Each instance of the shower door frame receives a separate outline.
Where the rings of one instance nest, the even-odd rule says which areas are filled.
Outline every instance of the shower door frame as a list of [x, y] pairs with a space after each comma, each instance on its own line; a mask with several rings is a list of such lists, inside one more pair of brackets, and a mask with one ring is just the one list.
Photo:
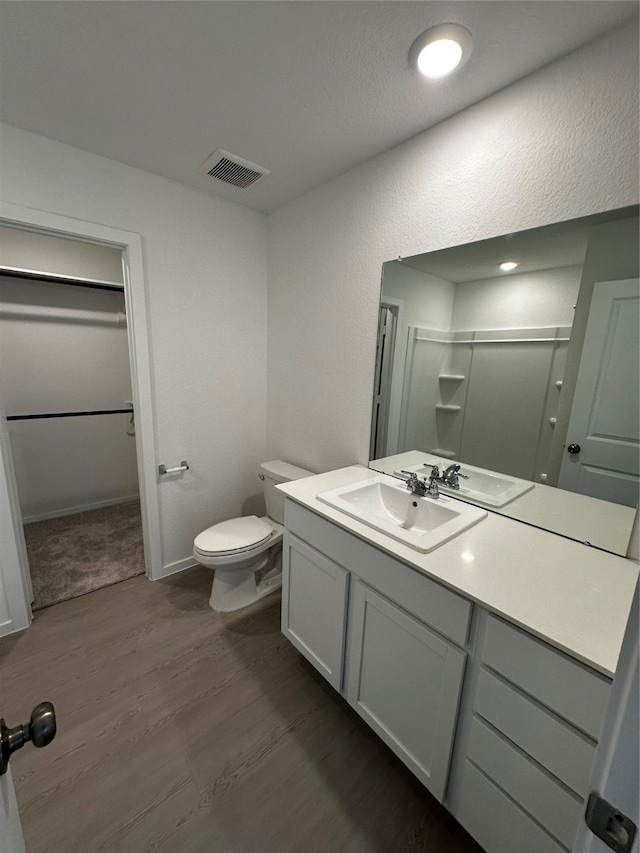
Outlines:
[[[146, 575], [153, 580], [164, 576], [161, 543], [160, 509], [157, 486], [156, 449], [150, 353], [142, 246], [141, 236], [137, 233], [3, 202], [0, 208], [0, 225], [12, 227], [119, 248], [122, 252], [124, 289], [133, 401], [136, 420], [136, 432], [135, 436]], [[31, 620], [30, 602], [24, 601], [25, 607], [15, 606], [16, 619], [11, 619], [10, 633], [28, 627]], [[26, 584], [10, 584], [25, 572], [18, 560], [12, 560], [3, 568], [5, 584], [17, 588]], [[2, 529], [22, 530], [20, 508], [15, 498], [8, 501], [13, 523]], [[17, 540], [14, 549], [16, 555], [23, 550]]]

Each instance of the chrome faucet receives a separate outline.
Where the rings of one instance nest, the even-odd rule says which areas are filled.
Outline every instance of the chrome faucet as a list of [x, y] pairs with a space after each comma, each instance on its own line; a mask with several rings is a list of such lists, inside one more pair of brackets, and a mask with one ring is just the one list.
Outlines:
[[455, 490], [460, 489], [459, 478], [468, 479], [468, 475], [460, 474], [460, 465], [457, 463], [453, 463], [444, 470], [440, 480], [442, 483]]
[[401, 473], [409, 474], [409, 477], [406, 482], [407, 489], [409, 489], [413, 495], [424, 496], [427, 490], [427, 484], [426, 479], [420, 480], [415, 472], [404, 471]]
[[403, 471], [401, 472], [409, 475], [406, 485], [412, 494], [421, 497], [427, 495], [438, 499], [439, 495], [437, 481], [439, 474], [436, 466], [435, 474], [433, 469], [427, 482], [427, 478], [420, 479], [415, 472]]
[[442, 477], [442, 481], [454, 489], [459, 489], [459, 483], [458, 476], [459, 478], [460, 464], [454, 463], [447, 467], [443, 473]]

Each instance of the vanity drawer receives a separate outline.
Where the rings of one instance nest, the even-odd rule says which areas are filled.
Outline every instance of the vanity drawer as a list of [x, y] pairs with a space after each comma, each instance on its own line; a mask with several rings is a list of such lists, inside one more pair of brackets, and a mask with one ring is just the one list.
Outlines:
[[481, 669], [474, 708], [476, 712], [521, 749], [580, 796], [584, 798], [587, 792], [596, 743], [532, 700], [488, 672]]
[[495, 853], [567, 853], [564, 849], [511, 799], [478, 769], [467, 760], [464, 769], [460, 807], [456, 816], [458, 820], [485, 850]]
[[476, 765], [529, 814], [567, 848], [571, 849], [583, 810], [583, 800], [561, 785], [522, 752], [479, 718], [475, 718], [472, 723], [468, 754], [468, 758]]
[[472, 610], [471, 602], [428, 577], [422, 572], [397, 560], [348, 531], [290, 500], [285, 501], [285, 525], [288, 530], [333, 561], [339, 564], [444, 636], [463, 646], [467, 641]]
[[482, 655], [484, 663], [523, 690], [597, 740], [610, 694], [611, 681], [583, 664], [491, 614], [488, 619]]

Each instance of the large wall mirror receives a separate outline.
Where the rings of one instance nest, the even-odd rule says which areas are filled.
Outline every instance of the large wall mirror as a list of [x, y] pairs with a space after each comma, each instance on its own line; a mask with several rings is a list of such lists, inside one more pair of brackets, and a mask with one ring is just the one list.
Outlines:
[[427, 477], [434, 466], [458, 474], [457, 486], [440, 486], [448, 495], [620, 555], [626, 554], [638, 502], [639, 484], [639, 208], [635, 206], [416, 256], [393, 260], [384, 264], [374, 388], [370, 468], [400, 477], [411, 471]]

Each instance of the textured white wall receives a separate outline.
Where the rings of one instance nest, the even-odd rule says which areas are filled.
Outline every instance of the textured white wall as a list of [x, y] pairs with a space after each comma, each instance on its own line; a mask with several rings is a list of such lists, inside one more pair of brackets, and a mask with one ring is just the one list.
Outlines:
[[316, 189], [269, 217], [269, 358], [268, 453], [319, 471], [367, 460], [377, 313], [382, 263], [386, 261], [627, 205], [638, 202], [638, 72], [637, 33], [621, 29], [554, 63], [410, 141]]
[[163, 561], [165, 566], [190, 558], [194, 535], [206, 526], [241, 512], [248, 497], [260, 493], [257, 466], [265, 457], [266, 359], [266, 228], [264, 215], [138, 170], [4, 125], [0, 129], [1, 198], [6, 201], [139, 233], [142, 237], [150, 328], [158, 460], [172, 467], [187, 458], [191, 468], [187, 476], [159, 482]]

